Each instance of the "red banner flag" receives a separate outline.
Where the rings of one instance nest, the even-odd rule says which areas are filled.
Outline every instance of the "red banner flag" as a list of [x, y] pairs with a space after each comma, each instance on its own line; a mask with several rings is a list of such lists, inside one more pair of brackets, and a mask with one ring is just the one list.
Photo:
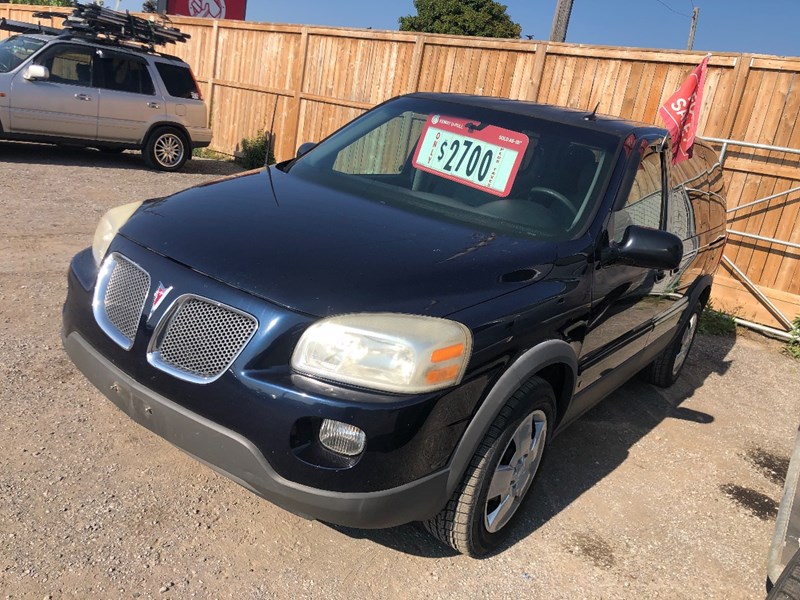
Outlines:
[[699, 120], [699, 115], [702, 104], [703, 89], [710, 55], [707, 55], [702, 61], [692, 72], [677, 91], [659, 108], [659, 113], [664, 122], [672, 141], [673, 155], [672, 163], [676, 164], [692, 156], [692, 150]]

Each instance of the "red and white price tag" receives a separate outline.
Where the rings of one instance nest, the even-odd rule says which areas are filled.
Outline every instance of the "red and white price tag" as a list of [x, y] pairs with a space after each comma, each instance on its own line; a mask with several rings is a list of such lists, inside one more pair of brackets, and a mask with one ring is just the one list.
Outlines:
[[420, 137], [412, 164], [417, 168], [500, 197], [507, 197], [516, 177], [523, 156], [529, 142], [528, 137], [521, 133], [490, 125], [482, 126], [479, 122], [439, 115], [430, 115]]

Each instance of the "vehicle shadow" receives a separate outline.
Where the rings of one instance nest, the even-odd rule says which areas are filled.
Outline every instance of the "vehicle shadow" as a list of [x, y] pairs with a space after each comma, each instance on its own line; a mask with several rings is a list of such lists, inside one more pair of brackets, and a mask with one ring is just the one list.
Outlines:
[[[69, 146], [2, 141], [0, 145], [0, 162], [26, 164], [42, 164], [111, 169], [149, 170], [140, 152], [126, 151], [118, 154], [103, 152], [95, 149]], [[203, 174], [224, 176], [242, 172], [242, 168], [232, 162], [201, 159], [191, 159], [178, 174]], [[171, 173], [160, 173], [166, 177]]]
[[[494, 553], [500, 553], [527, 537], [611, 473], [627, 459], [631, 447], [667, 419], [680, 419], [702, 424], [713, 423], [714, 416], [682, 406], [711, 374], [725, 374], [732, 363], [726, 358], [735, 342], [735, 337], [716, 337], [699, 335], [679, 381], [668, 389], [657, 388], [636, 376], [570, 426], [552, 442], [537, 478], [528, 494], [530, 501], [524, 504], [510, 532], [509, 540]], [[368, 539], [401, 552], [431, 558], [455, 556], [455, 552], [435, 540], [417, 523], [384, 530], [360, 530], [336, 526], [330, 526], [351, 537]]]

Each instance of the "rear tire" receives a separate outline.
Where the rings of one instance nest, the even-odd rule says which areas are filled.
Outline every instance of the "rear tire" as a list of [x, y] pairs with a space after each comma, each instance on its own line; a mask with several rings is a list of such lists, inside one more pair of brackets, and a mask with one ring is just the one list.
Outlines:
[[172, 127], [161, 127], [151, 133], [143, 150], [143, 154], [146, 164], [153, 169], [170, 172], [176, 171], [182, 168], [189, 156], [189, 146], [182, 132]]
[[679, 377], [694, 342], [698, 328], [700, 315], [703, 308], [701, 304], [697, 304], [690, 317], [681, 329], [676, 337], [656, 358], [644, 371], [645, 378], [651, 383], [664, 388], [669, 387], [675, 383]]
[[540, 377], [533, 377], [520, 387], [504, 406], [492, 424], [468, 466], [462, 480], [447, 504], [438, 515], [424, 523], [427, 530], [435, 537], [459, 552], [475, 557], [483, 556], [496, 548], [507, 539], [511, 525], [533, 482], [552, 433], [555, 396], [551, 386]]

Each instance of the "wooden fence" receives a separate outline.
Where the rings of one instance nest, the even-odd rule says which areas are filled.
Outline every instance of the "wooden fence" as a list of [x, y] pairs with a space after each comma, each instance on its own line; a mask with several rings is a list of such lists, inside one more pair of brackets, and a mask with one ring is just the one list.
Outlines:
[[[598, 102], [600, 112], [658, 124], [657, 109], [703, 57], [703, 53], [595, 46], [516, 40], [496, 40], [411, 33], [239, 22], [175, 17], [175, 24], [193, 37], [188, 44], [168, 49], [192, 64], [210, 108], [215, 150], [233, 154], [242, 138], [272, 128], [278, 160], [291, 157], [299, 143], [318, 140], [382, 100], [411, 91], [445, 91], [500, 96], [591, 110]], [[710, 59], [700, 123], [701, 135], [800, 149], [800, 58], [719, 52]], [[725, 253], [790, 319], [800, 312], [800, 251], [777, 244], [731, 236]], [[729, 208], [800, 186], [800, 156], [789, 153], [731, 147], [724, 162]], [[800, 191], [731, 214], [730, 228], [800, 244]], [[717, 275], [714, 298], [715, 306], [767, 325], [781, 327], [775, 316], [744, 287], [731, 267], [723, 265]], [[5, 4], [0, 15], [29, 22], [36, 7]]]

